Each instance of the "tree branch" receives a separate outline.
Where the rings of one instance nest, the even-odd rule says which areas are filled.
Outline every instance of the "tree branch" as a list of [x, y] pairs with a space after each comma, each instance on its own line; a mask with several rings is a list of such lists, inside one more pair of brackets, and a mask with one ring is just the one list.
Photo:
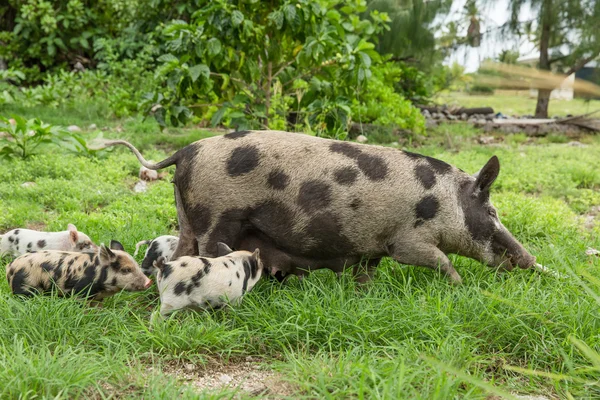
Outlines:
[[566, 76], [569, 76], [574, 73], [578, 71], [582, 68], [588, 63], [597, 57], [600, 53], [600, 49], [598, 49], [593, 52], [591, 56], [582, 59], [573, 66], [567, 71]]

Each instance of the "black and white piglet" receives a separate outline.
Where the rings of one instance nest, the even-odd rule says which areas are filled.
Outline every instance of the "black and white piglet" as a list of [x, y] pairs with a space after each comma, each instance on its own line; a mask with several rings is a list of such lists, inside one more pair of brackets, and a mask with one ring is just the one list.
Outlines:
[[68, 224], [68, 230], [59, 232], [42, 232], [26, 229], [15, 229], [7, 232], [0, 236], [0, 255], [5, 255], [18, 256], [30, 252], [44, 250], [71, 251], [78, 252], [90, 252], [95, 253], [98, 248], [85, 233], [79, 232], [73, 224]]
[[176, 310], [187, 308], [200, 309], [221, 307], [227, 302], [238, 305], [243, 295], [252, 289], [261, 277], [263, 269], [258, 248], [253, 253], [246, 251], [232, 251], [226, 244], [218, 243], [218, 258], [193, 257], [185, 256], [167, 263], [162, 256], [156, 261], [155, 266], [158, 270], [156, 279], [161, 301], [160, 315], [165, 316]]
[[165, 263], [170, 261], [179, 241], [178, 237], [169, 235], [163, 235], [151, 240], [147, 240], [141, 241], [136, 244], [136, 249], [134, 254], [134, 258], [138, 253], [139, 247], [143, 245], [148, 245], [144, 258], [141, 265], [143, 271], [148, 277], [156, 272], [154, 268], [154, 262], [161, 256], [165, 258]]
[[143, 273], [136, 261], [127, 253], [119, 242], [111, 240], [110, 249], [102, 244], [96, 254], [90, 253], [47, 251], [28, 253], [17, 258], [6, 267], [6, 275], [13, 294], [30, 296], [36, 293], [43, 293], [58, 289], [60, 293], [69, 295], [76, 294], [92, 297], [95, 301], [110, 296], [122, 290], [133, 291], [140, 291], [150, 287], [152, 282]]

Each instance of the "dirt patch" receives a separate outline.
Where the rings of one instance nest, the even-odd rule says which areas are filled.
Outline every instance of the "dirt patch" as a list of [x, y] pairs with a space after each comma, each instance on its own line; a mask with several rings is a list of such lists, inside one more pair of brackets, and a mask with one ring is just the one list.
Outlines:
[[583, 215], [583, 224], [585, 228], [589, 230], [593, 229], [596, 225], [600, 224], [600, 206], [593, 206], [589, 211], [589, 212]]
[[47, 225], [43, 222], [37, 221], [33, 221], [35, 222], [30, 222], [26, 224], [26, 228], [29, 229], [37, 231], [45, 231], [47, 227]]
[[[273, 398], [280, 398], [291, 395], [296, 392], [292, 384], [284, 381], [280, 374], [258, 363], [251, 357], [247, 357], [245, 361], [239, 361], [227, 364], [211, 363], [207, 366], [197, 366], [191, 363], [173, 363], [163, 366], [162, 372], [190, 385], [199, 391], [207, 391], [225, 389], [229, 388], [233, 389], [237, 388], [251, 395]], [[154, 369], [149, 367], [150, 372]]]

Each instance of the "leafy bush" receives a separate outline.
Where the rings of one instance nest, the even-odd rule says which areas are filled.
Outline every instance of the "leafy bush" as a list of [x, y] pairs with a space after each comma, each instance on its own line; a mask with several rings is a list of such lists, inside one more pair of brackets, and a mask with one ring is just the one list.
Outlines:
[[89, 148], [86, 142], [80, 135], [70, 132], [64, 128], [44, 123], [37, 118], [26, 120], [19, 116], [14, 116], [10, 119], [0, 116], [0, 157], [9, 158], [17, 157], [22, 159], [26, 159], [35, 154], [39, 147], [46, 144], [53, 144], [79, 154], [91, 157], [97, 156], [99, 152]]
[[468, 93], [473, 94], [493, 94], [494, 92], [494, 88], [490, 86], [479, 84], [472, 84], [468, 89]]
[[[192, 16], [191, 21], [174, 21], [164, 29], [167, 52], [158, 59], [162, 64], [157, 73], [163, 80], [163, 85], [146, 104], [147, 110], [152, 110], [157, 121], [163, 126], [168, 122], [174, 125], [183, 124], [194, 115], [205, 119], [207, 108], [218, 103], [220, 109], [212, 115], [211, 122], [216, 124], [229, 120], [229, 124], [240, 128], [255, 127], [273, 127], [273, 117], [279, 125], [284, 113], [290, 109], [303, 111], [303, 117], [329, 126], [344, 123], [346, 111], [340, 98], [351, 98], [352, 89], [364, 84], [371, 75], [370, 68], [373, 59], [379, 58], [370, 39], [385, 27], [387, 15], [373, 12], [370, 19], [360, 19], [355, 15], [366, 10], [366, 2], [361, 0], [347, 4], [339, 0], [314, 1], [304, 0], [292, 3], [285, 1], [265, 2], [233, 0], [200, 1], [200, 7]], [[297, 90], [293, 84], [299, 80], [310, 82], [301, 101], [297, 104]], [[273, 104], [278, 95], [283, 102]]]
[[406, 100], [402, 95], [394, 91], [394, 85], [402, 80], [405, 70], [398, 66], [387, 63], [378, 66], [372, 69], [373, 73], [371, 80], [370, 78], [368, 89], [359, 95], [357, 100], [353, 100], [352, 113], [355, 119], [361, 122], [367, 122], [385, 126], [392, 126], [417, 132], [422, 132], [424, 129], [424, 119], [419, 110], [411, 105], [410, 101]]

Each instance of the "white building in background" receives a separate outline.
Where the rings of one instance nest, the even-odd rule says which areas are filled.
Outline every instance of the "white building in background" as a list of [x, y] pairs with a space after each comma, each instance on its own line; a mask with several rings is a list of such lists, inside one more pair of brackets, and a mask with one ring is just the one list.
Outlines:
[[[580, 70], [568, 76], [563, 82], [559, 88], [553, 90], [550, 97], [551, 99], [572, 100], [576, 95], [574, 88], [575, 79], [581, 79], [593, 82], [597, 79], [598, 73], [598, 62], [592, 61], [587, 64]], [[518, 64], [536, 66], [539, 60], [539, 51], [537, 54], [533, 53], [529, 55], [520, 57], [517, 61]], [[538, 93], [538, 89], [530, 89], [530, 97], [537, 97]]]

